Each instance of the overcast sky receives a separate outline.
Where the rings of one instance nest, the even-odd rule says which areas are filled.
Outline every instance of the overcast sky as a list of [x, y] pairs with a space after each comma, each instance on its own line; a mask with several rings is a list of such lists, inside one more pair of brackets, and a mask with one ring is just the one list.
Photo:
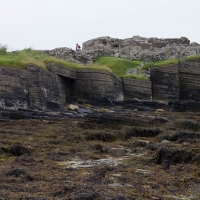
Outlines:
[[200, 0], [0, 0], [0, 44], [8, 45], [10, 50], [19, 50], [30, 47], [34, 49], [53, 49], [59, 47], [69, 47], [74, 49], [76, 43], [81, 44], [86, 41], [97, 37], [108, 36], [122, 39], [131, 37], [135, 35], [139, 35], [143, 37], [175, 38], [183, 36], [188, 37], [191, 41], [200, 43], [200, 15]]

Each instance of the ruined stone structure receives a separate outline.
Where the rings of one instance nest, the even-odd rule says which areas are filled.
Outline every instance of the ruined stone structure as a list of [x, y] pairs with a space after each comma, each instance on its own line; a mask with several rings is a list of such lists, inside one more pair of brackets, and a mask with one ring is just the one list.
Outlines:
[[110, 56], [122, 58], [130, 60], [137, 60], [152, 61], [161, 60], [174, 59], [181, 58], [189, 56], [200, 55], [200, 45], [197, 43], [190, 43], [190, 39], [189, 41], [188, 38], [184, 37], [172, 39], [168, 39], [148, 38], [138, 36], [134, 36], [131, 38], [125, 39], [121, 39], [106, 37], [102, 37], [90, 40], [83, 43], [82, 51], [74, 51], [68, 48], [57, 48], [53, 50], [49, 51], [43, 51], [46, 53], [60, 59], [67, 60], [81, 64], [88, 64], [92, 63], [95, 58], [99, 56]]

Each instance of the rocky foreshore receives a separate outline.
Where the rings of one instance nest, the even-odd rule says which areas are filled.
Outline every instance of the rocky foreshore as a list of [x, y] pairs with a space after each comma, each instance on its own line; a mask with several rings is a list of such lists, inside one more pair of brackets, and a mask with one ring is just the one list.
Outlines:
[[20, 108], [17, 110], [9, 110], [1, 109], [0, 112], [1, 115], [0, 120], [2, 122], [7, 122], [14, 119], [33, 119], [56, 120], [60, 120], [78, 118], [90, 118], [107, 119], [111, 118], [114, 120], [128, 121], [131, 120], [130, 116], [143, 113], [158, 112], [186, 112], [190, 111], [195, 112], [200, 112], [200, 103], [192, 101], [172, 101], [168, 102], [156, 101], [144, 101], [136, 99], [132, 100], [120, 102], [93, 102], [90, 105], [86, 100], [85, 104], [77, 104], [70, 104], [66, 105], [64, 109], [62, 109], [55, 111], [50, 110], [44, 111], [25, 109]]
[[[1, 110], [0, 127], [0, 199], [8, 200], [12, 199], [33, 200], [63, 199], [78, 200], [149, 200], [199, 199], [200, 189], [200, 150], [199, 146], [200, 136], [200, 113], [187, 110], [187, 108], [194, 108], [195, 102], [172, 102], [168, 103], [156, 101], [140, 101], [136, 99], [131, 101], [121, 102], [106, 102], [70, 104], [66, 105], [65, 109], [58, 111], [41, 111], [22, 109], [17, 111]], [[173, 111], [181, 106], [181, 112]], [[194, 105], [189, 107], [185, 105]]]

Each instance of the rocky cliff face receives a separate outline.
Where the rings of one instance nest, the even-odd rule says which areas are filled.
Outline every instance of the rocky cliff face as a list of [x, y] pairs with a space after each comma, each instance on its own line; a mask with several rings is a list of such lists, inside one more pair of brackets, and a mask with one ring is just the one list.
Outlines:
[[[192, 61], [183, 61], [175, 65], [174, 64], [162, 67], [153, 68], [150, 72], [150, 80], [141, 80], [126, 78], [122, 80], [114, 76], [112, 73], [103, 71], [86, 69], [82, 70], [75, 70], [52, 63], [47, 65], [47, 70], [44, 70], [34, 65], [29, 65], [26, 70], [22, 70], [5, 67], [0, 67], [0, 108], [3, 109], [16, 110], [20, 108], [22, 109], [43, 110], [51, 110], [58, 111], [67, 103], [80, 101], [95, 102], [110, 102], [112, 106], [113, 102], [121, 102], [124, 100], [133, 100], [136, 98], [142, 100], [162, 100], [166, 101], [175, 100], [191, 100], [199, 102], [200, 100], [200, 60], [194, 60]], [[195, 109], [194, 104], [183, 103], [184, 105], [178, 101], [173, 105], [179, 109]]]
[[84, 99], [92, 99], [96, 101], [100, 100], [99, 99], [107, 101], [123, 101], [124, 99], [123, 92], [123, 88], [122, 81], [116, 77], [111, 73], [97, 70], [78, 70], [77, 73], [77, 79], [76, 84], [78, 93], [77, 94], [78, 97]]
[[64, 87], [61, 79], [56, 75], [48, 71], [42, 69], [34, 65], [29, 65], [27, 71], [23, 70], [14, 69], [6, 67], [0, 67], [0, 108], [7, 109], [11, 109], [15, 110], [19, 108], [24, 109], [31, 109], [44, 110], [48, 109], [53, 110], [58, 110], [62, 103], [66, 102], [65, 97], [66, 99], [65, 87]]
[[6, 67], [2, 67], [1, 65], [0, 70], [0, 108], [7, 109], [11, 109], [24, 108], [24, 109], [28, 108], [28, 89], [27, 72], [24, 70], [14, 69]]
[[88, 99], [97, 101], [100, 100], [106, 100], [111, 99], [117, 101], [122, 101], [123, 99], [123, 88], [122, 81], [109, 72], [97, 70], [90, 70], [86, 69], [80, 70], [75, 70], [60, 66], [61, 65], [55, 64], [48, 64], [47, 67], [48, 70], [62, 77], [65, 82], [69, 81], [69, 86], [67, 90], [71, 90], [72, 91], [67, 93], [69, 94], [69, 98]]
[[140, 80], [128, 78], [124, 78], [123, 80], [124, 92], [124, 99], [127, 100], [137, 98], [137, 99], [152, 100], [152, 88], [151, 81], [149, 80]]
[[4, 67], [0, 67], [0, 109], [11, 109], [16, 110], [20, 108], [22, 109], [43, 110], [52, 110], [56, 111], [58, 110], [67, 103], [71, 102], [75, 102], [79, 100], [96, 101], [104, 101], [108, 102], [117, 101], [124, 101], [122, 81], [116, 77], [112, 73], [96, 70], [75, 70], [51, 63], [46, 66], [48, 70], [44, 70], [34, 65], [28, 65], [27, 70], [21, 70]]
[[59, 110], [60, 106], [60, 104], [62, 104], [66, 102], [66, 96], [65, 87], [62, 81], [59, 76], [46, 70], [44, 70], [34, 65], [29, 65], [27, 71], [28, 92], [29, 104], [29, 108], [34, 109], [44, 110], [48, 109], [53, 110]]
[[174, 64], [170, 65], [161, 67], [153, 68], [151, 70], [151, 77], [150, 77], [152, 84], [152, 91], [153, 99], [158, 100], [174, 100], [179, 99], [180, 93], [179, 74], [178, 66], [177, 64]]
[[198, 60], [194, 61], [192, 61], [180, 62], [179, 67], [180, 86], [180, 98], [183, 99], [189, 99], [197, 101], [200, 101], [200, 61]]

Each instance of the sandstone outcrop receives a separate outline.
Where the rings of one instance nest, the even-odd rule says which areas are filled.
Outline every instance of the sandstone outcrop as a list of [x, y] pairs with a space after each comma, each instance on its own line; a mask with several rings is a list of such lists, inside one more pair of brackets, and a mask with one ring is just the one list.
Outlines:
[[65, 103], [76, 102], [79, 100], [98, 101], [112, 102], [113, 101], [123, 101], [124, 97], [123, 92], [123, 85], [121, 80], [113, 75], [112, 73], [98, 70], [89, 70], [85, 69], [81, 70], [75, 70], [51, 63], [47, 65], [48, 71], [34, 65], [29, 65], [26, 70], [21, 70], [5, 67], [0, 67], [1, 76], [0, 77], [0, 108], [5, 109], [11, 109], [15, 110], [20, 109], [43, 110], [51, 110], [58, 111]]
[[142, 99], [151, 100], [152, 98], [152, 88], [150, 80], [142, 80], [127, 78], [123, 78], [124, 94], [124, 98], [125, 100], [137, 98], [138, 99]]
[[[82, 69], [77, 70], [68, 68], [54, 63], [47, 64], [47, 71], [34, 65], [29, 65], [26, 70], [22, 70], [5, 67], [0, 66], [0, 109], [11, 110], [26, 109], [48, 111], [58, 111], [63, 109], [66, 103], [81, 102], [91, 103], [94, 105], [103, 105], [104, 103], [111, 106], [123, 106], [123, 108], [129, 108], [144, 111], [144, 110], [151, 111], [158, 108], [165, 108], [173, 110], [182, 111], [189, 110], [196, 111], [200, 111], [200, 87], [200, 60], [188, 60], [166, 66], [156, 67], [150, 70], [150, 80], [140, 80], [128, 78], [121, 79], [109, 72], [97, 70]], [[157, 104], [156, 100], [170, 101], [168, 107], [165, 105]], [[23, 116], [25, 114], [21, 113], [19, 117]], [[10, 114], [17, 116], [17, 114]]]
[[179, 77], [179, 69], [178, 71], [179, 66], [176, 64], [171, 64], [171, 65], [160, 67], [152, 68], [151, 71], [151, 78], [150, 78], [152, 82], [152, 91], [153, 99], [158, 100], [174, 100], [179, 99], [180, 92]]
[[122, 82], [119, 78], [115, 77], [112, 73], [103, 71], [95, 70], [90, 70], [84, 69], [86, 70], [78, 70], [77, 73], [77, 78], [76, 82], [77, 94], [78, 98], [83, 99], [89, 99], [95, 101], [101, 100], [113, 102], [112, 101], [124, 101], [123, 88]]
[[46, 70], [41, 69], [41, 68], [34, 65], [29, 65], [27, 71], [27, 75], [28, 89], [27, 87], [28, 93], [28, 100], [29, 108], [34, 109], [44, 110], [48, 109], [53, 110], [59, 110], [60, 106], [60, 104], [62, 104], [66, 102], [66, 89], [60, 77], [55, 74], [50, 72]]
[[191, 61], [179, 62], [179, 70], [180, 88], [180, 95], [181, 99], [189, 99], [191, 100], [200, 101], [200, 61], [199, 60]]
[[4, 109], [8, 109], [7, 108], [11, 109], [24, 108], [24, 109], [28, 108], [28, 89], [27, 72], [24, 70], [14, 69], [6, 67], [0, 67], [0, 107]]

